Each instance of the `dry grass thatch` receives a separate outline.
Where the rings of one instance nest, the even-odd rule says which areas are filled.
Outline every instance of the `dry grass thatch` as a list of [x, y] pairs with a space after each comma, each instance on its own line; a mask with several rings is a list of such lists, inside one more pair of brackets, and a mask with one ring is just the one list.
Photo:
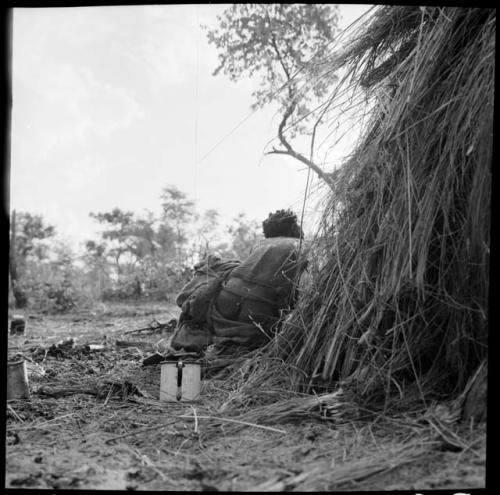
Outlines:
[[[424, 400], [428, 393], [458, 394], [487, 354], [491, 178], [493, 124], [496, 11], [490, 8], [380, 7], [358, 30], [350, 44], [330, 60], [333, 67], [348, 71], [350, 88], [360, 88], [375, 105], [363, 138], [343, 167], [335, 173], [335, 190], [328, 198], [315, 251], [312, 289], [304, 295], [264, 354], [281, 359], [288, 368], [299, 370], [292, 379], [294, 389], [304, 391], [320, 380], [327, 388], [339, 380], [354, 386], [361, 396], [387, 397], [394, 392], [401, 395], [406, 384], [417, 384], [417, 392]], [[264, 383], [268, 378], [255, 367], [254, 380]]]

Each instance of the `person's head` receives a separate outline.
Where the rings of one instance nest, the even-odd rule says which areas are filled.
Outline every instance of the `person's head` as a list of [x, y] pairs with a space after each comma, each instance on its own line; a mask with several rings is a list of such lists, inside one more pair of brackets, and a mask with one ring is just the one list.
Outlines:
[[281, 236], [284, 237], [290, 237], [299, 238], [303, 237], [303, 233], [297, 222], [297, 216], [290, 210], [278, 210], [274, 213], [270, 213], [267, 219], [263, 221], [263, 233], [266, 238], [277, 237]]

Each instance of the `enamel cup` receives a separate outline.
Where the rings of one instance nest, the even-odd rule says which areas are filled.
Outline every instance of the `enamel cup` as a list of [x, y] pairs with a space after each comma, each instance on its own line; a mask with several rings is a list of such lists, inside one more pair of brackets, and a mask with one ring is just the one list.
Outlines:
[[199, 399], [201, 387], [201, 365], [199, 362], [187, 361], [180, 359], [176, 361], [161, 363], [160, 392], [160, 401], [178, 402], [180, 401], [184, 402], [195, 401]]
[[25, 330], [26, 324], [24, 317], [21, 315], [13, 315], [10, 325], [10, 334], [13, 335], [20, 335], [24, 334]]
[[7, 368], [7, 400], [14, 399], [30, 399], [30, 394], [26, 364], [26, 361], [22, 360], [21, 361], [9, 362]]

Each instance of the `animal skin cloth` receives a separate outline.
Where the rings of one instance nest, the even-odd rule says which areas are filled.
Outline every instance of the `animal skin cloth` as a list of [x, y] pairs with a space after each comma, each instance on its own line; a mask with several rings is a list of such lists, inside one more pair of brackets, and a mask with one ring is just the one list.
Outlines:
[[182, 289], [176, 299], [176, 303], [182, 310], [183, 315], [188, 319], [198, 323], [203, 323], [207, 322], [207, 315], [211, 301], [218, 291], [223, 281], [231, 273], [233, 269], [240, 265], [241, 261], [237, 260], [221, 260], [218, 256], [210, 255], [199, 263], [194, 266], [194, 273], [193, 277]]
[[209, 316], [212, 304], [221, 287], [222, 283], [232, 270], [242, 262], [238, 260], [222, 260], [218, 257], [210, 255], [194, 267], [194, 274], [192, 278], [182, 289], [176, 299], [176, 303], [182, 310], [178, 326], [169, 344], [175, 349], [183, 349], [187, 351], [199, 351], [212, 343], [213, 339]]
[[247, 346], [260, 345], [269, 338], [271, 327], [279, 320], [280, 310], [288, 308], [294, 305], [296, 284], [303, 267], [297, 262], [299, 243], [299, 239], [288, 237], [275, 237], [266, 239], [256, 246], [247, 259], [240, 263], [234, 261], [226, 262], [219, 260], [217, 265], [209, 260], [203, 266], [199, 266], [193, 278], [177, 298], [177, 304], [181, 306], [183, 311], [178, 329], [172, 339], [171, 344], [173, 348], [183, 347], [187, 350], [201, 349], [213, 342], [220, 343], [230, 342]]

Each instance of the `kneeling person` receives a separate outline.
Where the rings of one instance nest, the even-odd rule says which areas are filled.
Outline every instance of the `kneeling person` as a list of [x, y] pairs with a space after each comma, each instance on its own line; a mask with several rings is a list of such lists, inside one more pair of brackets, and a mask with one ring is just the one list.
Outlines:
[[[206, 268], [202, 273], [215, 277], [197, 295], [195, 290], [190, 297], [178, 297], [177, 301], [183, 310], [179, 323], [179, 327], [175, 333], [170, 344], [173, 349], [201, 350], [211, 343], [232, 343], [252, 347], [262, 345], [271, 337], [271, 328], [279, 319], [281, 310], [293, 307], [295, 300], [297, 281], [306, 264], [298, 260], [300, 239], [303, 235], [294, 213], [288, 210], [279, 210], [263, 221], [264, 240], [259, 243], [243, 262], [226, 262], [225, 271], [209, 265], [210, 257], [206, 263]], [[180, 295], [185, 294], [189, 285], [193, 286], [194, 278], [183, 290]], [[200, 316], [200, 307], [206, 317]], [[209, 303], [206, 296], [211, 290]], [[201, 305], [196, 301], [202, 301]]]

